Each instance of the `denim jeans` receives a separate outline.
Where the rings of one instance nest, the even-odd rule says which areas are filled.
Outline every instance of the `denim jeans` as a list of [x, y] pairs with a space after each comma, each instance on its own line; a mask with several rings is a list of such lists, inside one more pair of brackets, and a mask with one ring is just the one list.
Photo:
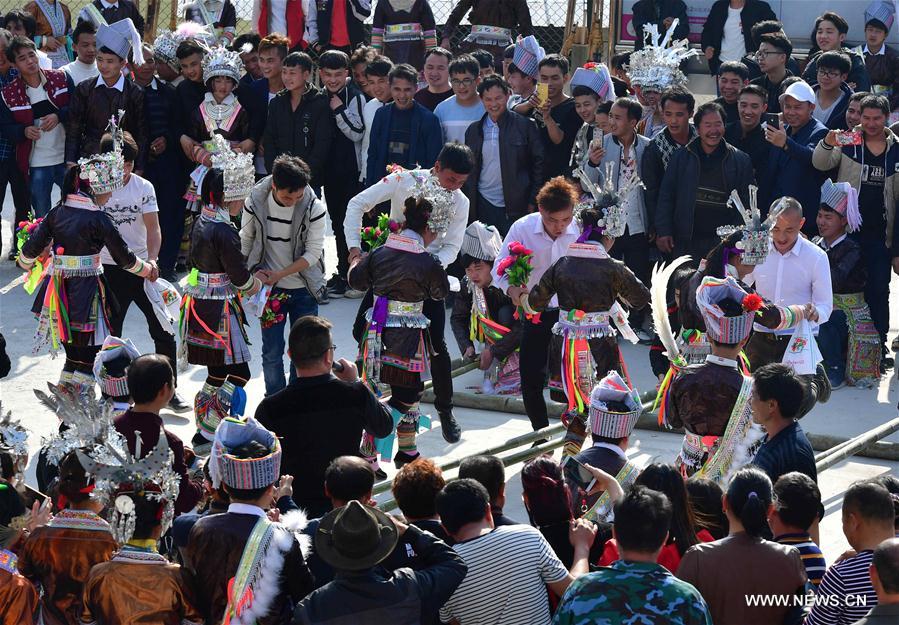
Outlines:
[[[267, 397], [285, 388], [286, 384], [284, 368], [285, 340], [285, 327], [289, 319], [289, 328], [295, 321], [304, 316], [318, 314], [318, 304], [314, 297], [305, 288], [293, 289], [285, 289], [276, 287], [272, 289], [271, 295], [280, 294], [287, 294], [287, 299], [281, 301], [280, 311], [284, 313], [284, 318], [281, 322], [261, 330], [263, 371]], [[293, 382], [296, 378], [295, 370], [291, 365], [290, 370], [290, 381]]]
[[838, 379], [842, 379], [845, 375], [846, 357], [846, 352], [848, 341], [848, 328], [846, 315], [842, 310], [836, 309], [831, 313], [829, 320], [820, 326], [817, 341], [823, 359], [823, 363], [828, 372]]
[[36, 217], [45, 217], [51, 207], [51, 198], [52, 188], [55, 183], [62, 190], [63, 181], [65, 174], [65, 164], [61, 163], [57, 165], [30, 168], [30, 183], [31, 203]]

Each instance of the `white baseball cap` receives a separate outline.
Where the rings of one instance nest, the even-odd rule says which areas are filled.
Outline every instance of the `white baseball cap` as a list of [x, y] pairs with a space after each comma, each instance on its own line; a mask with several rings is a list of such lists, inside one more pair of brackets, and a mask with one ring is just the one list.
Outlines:
[[798, 81], [790, 85], [779, 97], [779, 101], [783, 103], [784, 99], [789, 96], [798, 101], [816, 104], [816, 96], [814, 91], [810, 85], [804, 81]]

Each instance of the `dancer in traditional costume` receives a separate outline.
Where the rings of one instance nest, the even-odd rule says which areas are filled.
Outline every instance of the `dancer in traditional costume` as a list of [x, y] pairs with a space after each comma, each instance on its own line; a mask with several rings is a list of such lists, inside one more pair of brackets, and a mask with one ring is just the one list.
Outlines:
[[437, 46], [435, 18], [428, 0], [378, 0], [373, 17], [371, 37], [371, 46], [379, 53], [389, 58], [396, 64], [408, 63], [421, 73], [426, 51]]
[[515, 317], [515, 307], [510, 298], [499, 288], [492, 284], [491, 269], [503, 243], [497, 228], [475, 221], [467, 227], [462, 244], [460, 261], [466, 273], [460, 293], [455, 297], [451, 319], [451, 325], [461, 352], [467, 359], [476, 357], [476, 342], [483, 345], [480, 355], [480, 369], [484, 371], [483, 389], [485, 393], [520, 394], [520, 382], [518, 351], [521, 339], [521, 325]]
[[627, 312], [618, 300], [624, 301], [630, 309], [642, 309], [650, 300], [649, 290], [623, 262], [611, 258], [609, 252], [615, 237], [623, 234], [626, 226], [626, 197], [637, 181], [635, 177], [614, 190], [610, 176], [604, 189], [597, 188], [582, 171], [578, 170], [577, 174], [593, 196], [593, 205], [581, 205], [577, 217], [582, 233], [576, 242], [569, 245], [566, 255], [555, 262], [543, 275], [539, 283], [524, 300], [523, 307], [528, 312], [545, 310], [556, 293], [559, 301], [559, 320], [552, 329], [553, 339], [550, 361], [551, 385], [560, 386], [568, 399], [568, 407], [563, 419], [568, 427], [564, 455], [575, 455], [580, 449], [586, 433], [588, 397], [601, 373], [612, 370], [628, 374], [615, 338], [619, 332], [634, 344], [637, 338], [627, 321]]
[[181, 306], [181, 350], [188, 363], [207, 366], [207, 376], [202, 388], [195, 397], [194, 408], [198, 431], [193, 440], [195, 452], [207, 450], [220, 420], [230, 412], [241, 415], [245, 397], [242, 388], [250, 378], [248, 339], [245, 328], [247, 320], [239, 296], [252, 296], [262, 287], [261, 281], [250, 273], [241, 252], [239, 233], [230, 219], [242, 212], [244, 201], [254, 186], [253, 153], [234, 153], [223, 136], [216, 134], [213, 139], [212, 169], [201, 167], [192, 175], [201, 191], [202, 209], [191, 236], [191, 268]]
[[[636, 387], [629, 386], [617, 371], [610, 371], [591, 391], [589, 402], [589, 423], [593, 446], [580, 452], [575, 458], [579, 462], [601, 469], [612, 475], [624, 491], [635, 482], [640, 470], [625, 455], [623, 448], [627, 447], [627, 440], [631, 434], [642, 411], [642, 404]], [[588, 496], [584, 493], [573, 493], [574, 513], [595, 522], [610, 523], [613, 519], [612, 510], [613, 502], [607, 489], [598, 495]]]
[[867, 273], [859, 245], [854, 239], [847, 236], [847, 232], [855, 232], [861, 225], [857, 191], [848, 183], [832, 183], [828, 178], [821, 188], [821, 201], [816, 222], [821, 236], [814, 241], [826, 252], [829, 261], [832, 284], [834, 309], [828, 321], [819, 327], [818, 343], [832, 388], [839, 388], [845, 383], [855, 386], [871, 386], [879, 379], [881, 354], [879, 333], [874, 325], [864, 295]]
[[214, 35], [217, 42], [223, 46], [230, 46], [236, 35], [236, 9], [230, 0], [196, 0], [184, 6], [184, 18], [207, 27]]
[[140, 353], [131, 341], [114, 336], [107, 336], [100, 350], [97, 354], [93, 366], [93, 374], [101, 392], [101, 397], [111, 403], [114, 414], [119, 414], [128, 410], [131, 405], [130, 395], [127, 378], [127, 370], [132, 361], [138, 357]]
[[304, 559], [309, 550], [310, 538], [300, 533], [306, 525], [306, 515], [300, 509], [282, 514], [279, 522], [271, 522], [265, 514], [273, 501], [276, 484], [280, 476], [281, 450], [277, 437], [251, 417], [246, 420], [224, 419], [217, 430], [210, 460], [210, 474], [214, 488], [224, 487], [230, 497], [228, 512], [201, 517], [191, 530], [183, 567], [190, 572], [197, 607], [207, 623], [230, 623], [234, 625], [252, 625], [256, 623], [284, 623], [290, 621], [295, 604], [313, 590], [313, 580]]
[[190, 588], [186, 583], [179, 566], [168, 562], [157, 550], [159, 538], [171, 525], [174, 514], [174, 502], [178, 495], [180, 478], [172, 469], [172, 456], [166, 436], [160, 436], [157, 446], [141, 458], [141, 450], [131, 453], [126, 439], [116, 433], [111, 433], [104, 443], [89, 451], [80, 453], [79, 458], [97, 480], [93, 495], [107, 505], [111, 532], [120, 547], [111, 560], [98, 564], [92, 568], [84, 586], [81, 624], [112, 623], [119, 625], [136, 625], [150, 622], [189, 625], [202, 623], [203, 619], [194, 606]]
[[495, 71], [501, 74], [503, 50], [513, 42], [513, 31], [524, 37], [534, 34], [527, 0], [460, 0], [448, 17], [442, 32], [442, 46], [447, 49], [451, 49], [451, 41], [464, 17], [468, 14], [471, 31], [460, 44], [459, 51], [467, 53], [479, 49], [483, 49], [493, 54]]
[[19, 551], [19, 569], [24, 576], [42, 587], [41, 618], [45, 625], [77, 625], [81, 622], [83, 586], [93, 565], [110, 560], [117, 547], [108, 523], [98, 515], [103, 508], [103, 501], [91, 495], [96, 485], [95, 476], [89, 474], [83, 452], [92, 450], [112, 433], [111, 406], [80, 395], [72, 395], [71, 390], [52, 386], [53, 398], [59, 417], [67, 426], [60, 436], [54, 438], [47, 446], [48, 461], [59, 468], [57, 505], [62, 508], [47, 525], [35, 529]]
[[[123, 183], [124, 162], [119, 142], [112, 152], [83, 158], [67, 172], [63, 190], [63, 201], [48, 213], [22, 247], [18, 262], [21, 267], [30, 271], [36, 260], [49, 254], [48, 267], [37, 293], [32, 310], [38, 317], [38, 328], [35, 335], [35, 354], [48, 345], [54, 356], [61, 345], [67, 356], [60, 382], [72, 382], [84, 389], [92, 389], [94, 382], [92, 370], [95, 356], [109, 332], [109, 307], [100, 251], [105, 247], [118, 266], [133, 274], [154, 279], [158, 274], [155, 264], [138, 258], [127, 246], [110, 217], [100, 208]], [[111, 133], [121, 141], [117, 121], [114, 117], [110, 122]]]
[[[241, 78], [242, 65], [239, 52], [217, 47], [202, 57], [203, 81], [206, 87], [204, 99], [191, 113], [181, 140], [182, 149], [191, 162], [208, 167], [212, 165], [212, 153], [216, 148], [211, 143], [212, 136], [218, 135], [227, 140], [228, 149], [251, 155], [255, 149], [255, 143], [250, 137], [250, 120], [248, 111], [243, 108], [233, 92]], [[204, 200], [198, 196], [198, 186], [193, 175], [189, 187], [184, 197], [192, 214], [198, 213]], [[190, 227], [186, 224], [185, 232], [190, 233]], [[192, 222], [194, 217], [189, 216]]]
[[[390, 385], [391, 396], [388, 402], [391, 408], [399, 444], [393, 463], [398, 468], [420, 457], [416, 445], [416, 433], [420, 425], [430, 426], [430, 418], [419, 413], [419, 403], [423, 390], [423, 382], [430, 378], [430, 362], [432, 351], [428, 329], [430, 322], [422, 312], [425, 300], [443, 300], [449, 292], [448, 278], [439, 260], [424, 249], [446, 231], [453, 216], [454, 197], [432, 177], [422, 177], [405, 204], [405, 222], [399, 231], [391, 233], [384, 244], [365, 256], [352, 262], [348, 275], [350, 287], [364, 291], [371, 288], [375, 297], [373, 308], [365, 314], [369, 325], [359, 344], [364, 368], [363, 378], [377, 392], [379, 383]], [[378, 471], [377, 451], [383, 459], [391, 457], [394, 435], [375, 441], [367, 432], [364, 439], [362, 452]]]

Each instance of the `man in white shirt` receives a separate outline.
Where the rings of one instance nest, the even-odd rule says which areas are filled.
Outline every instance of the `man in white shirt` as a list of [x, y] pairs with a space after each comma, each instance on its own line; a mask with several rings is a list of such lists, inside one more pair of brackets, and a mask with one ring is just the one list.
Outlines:
[[[780, 204], [784, 208], [771, 231], [770, 249], [766, 260], [755, 268], [753, 276], [757, 293], [778, 306], [805, 305], [810, 303], [815, 309], [806, 318], [812, 323], [813, 333], [817, 335], [819, 324], [828, 321], [833, 308], [833, 299], [830, 267], [826, 252], [799, 234], [804, 223], [803, 208], [799, 202], [789, 197], [782, 197], [771, 206], [772, 211]], [[781, 362], [794, 329], [772, 330], [756, 323], [753, 334], [746, 346], [746, 353], [753, 371], [766, 364]], [[808, 392], [798, 415], [805, 415], [813, 406], [815, 401], [826, 402], [829, 398], [831, 389], [823, 367], [819, 364], [815, 376], [806, 376]]]
[[[122, 149], [125, 162], [124, 186], [114, 192], [102, 208], [115, 225], [119, 233], [137, 257], [144, 261], [156, 262], [161, 244], [161, 233], [158, 216], [159, 209], [154, 188], [150, 182], [133, 172], [134, 163], [138, 153], [138, 147], [132, 135], [125, 131]], [[143, 313], [156, 353], [166, 356], [171, 362], [175, 386], [177, 386], [177, 349], [174, 334], [160, 323], [145, 290], [145, 280], [118, 267], [104, 247], [100, 255], [109, 289], [115, 296], [117, 304], [109, 320], [111, 333], [116, 336], [122, 336], [124, 321], [132, 303]], [[188, 412], [192, 407], [183, 401], [176, 392], [168, 404], [169, 408], [178, 413]], [[101, 152], [112, 152], [114, 147], [112, 136], [106, 133], [101, 140], [100, 146]]]
[[[521, 296], [535, 286], [548, 268], [566, 253], [568, 246], [580, 237], [580, 230], [574, 222], [573, 211], [579, 199], [579, 193], [572, 183], [560, 176], [548, 181], [537, 195], [538, 212], [523, 216], [511, 225], [500, 252], [494, 263], [493, 276], [495, 285], [506, 292], [516, 306], [520, 305]], [[558, 320], [558, 300], [554, 295], [548, 309], [541, 314], [539, 323], [523, 322], [523, 328], [520, 351], [521, 389], [525, 408], [534, 430], [548, 426], [547, 411], [543, 393], [547, 370], [547, 362], [552, 327]], [[500, 275], [496, 270], [508, 255], [510, 242], [518, 242], [532, 251], [532, 270], [526, 286], [510, 285], [506, 275]]]
[[[324, 276], [324, 243], [326, 210], [309, 185], [311, 173], [308, 165], [298, 157], [281, 154], [274, 162], [271, 175], [260, 180], [246, 200], [240, 233], [242, 254], [247, 258], [247, 265], [271, 289], [266, 310], [261, 317], [263, 370], [267, 397], [286, 387], [284, 368], [285, 330], [301, 317], [318, 314], [318, 306], [326, 290]], [[296, 379], [296, 371], [291, 367], [290, 382]]]
[[[362, 139], [359, 164], [360, 168], [359, 181], [364, 183], [367, 170], [367, 158], [371, 129], [376, 112], [392, 99], [391, 95], [388, 75], [393, 66], [392, 60], [383, 56], [378, 56], [366, 66], [365, 71], [369, 91], [373, 98], [366, 103], [363, 108], [364, 135]], [[338, 223], [333, 227], [341, 227]]]
[[[390, 201], [390, 218], [403, 222], [405, 200], [412, 195], [419, 180], [432, 175], [443, 188], [453, 192], [455, 211], [447, 232], [428, 246], [428, 251], [436, 256], [445, 268], [455, 261], [460, 249], [468, 221], [469, 201], [461, 190], [474, 166], [474, 155], [466, 145], [448, 144], [443, 147], [432, 170], [416, 170], [396, 172], [385, 177], [357, 195], [349, 201], [344, 226], [350, 266], [361, 253], [361, 231], [363, 214], [370, 212], [383, 202]], [[431, 344], [435, 354], [431, 362], [436, 407], [440, 416], [442, 433], [447, 442], [454, 443], [460, 439], [461, 430], [453, 417], [451, 363], [444, 336], [446, 311], [443, 301], [426, 300], [422, 313], [430, 320], [429, 332]], [[373, 304], [373, 297], [370, 290], [362, 300], [354, 326], [354, 338], [360, 340], [365, 324], [365, 313]]]
[[96, 28], [92, 21], [83, 21], [78, 23], [72, 34], [73, 46], [76, 56], [75, 60], [61, 67], [61, 69], [70, 75], [75, 85], [85, 80], [97, 77], [99, 73], [96, 63]]

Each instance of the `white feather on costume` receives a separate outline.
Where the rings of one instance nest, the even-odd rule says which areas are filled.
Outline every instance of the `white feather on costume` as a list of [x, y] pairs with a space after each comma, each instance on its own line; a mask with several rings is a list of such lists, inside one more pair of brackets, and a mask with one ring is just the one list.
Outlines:
[[294, 510], [283, 515], [280, 522], [276, 523], [273, 537], [260, 567], [260, 574], [252, 585], [253, 597], [252, 604], [246, 607], [239, 616], [233, 614], [230, 622], [235, 625], [253, 625], [268, 614], [273, 602], [280, 592], [280, 581], [286, 556], [290, 551], [294, 542], [298, 542], [304, 558], [308, 557], [311, 547], [311, 538], [301, 533], [308, 523], [306, 513], [302, 510]]
[[682, 357], [669, 321], [667, 301], [667, 287], [673, 273], [682, 265], [691, 261], [691, 256], [685, 255], [676, 259], [669, 264], [657, 263], [653, 268], [651, 279], [651, 303], [653, 319], [656, 331], [666, 351], [666, 355], [671, 362], [675, 363], [681, 361]]

